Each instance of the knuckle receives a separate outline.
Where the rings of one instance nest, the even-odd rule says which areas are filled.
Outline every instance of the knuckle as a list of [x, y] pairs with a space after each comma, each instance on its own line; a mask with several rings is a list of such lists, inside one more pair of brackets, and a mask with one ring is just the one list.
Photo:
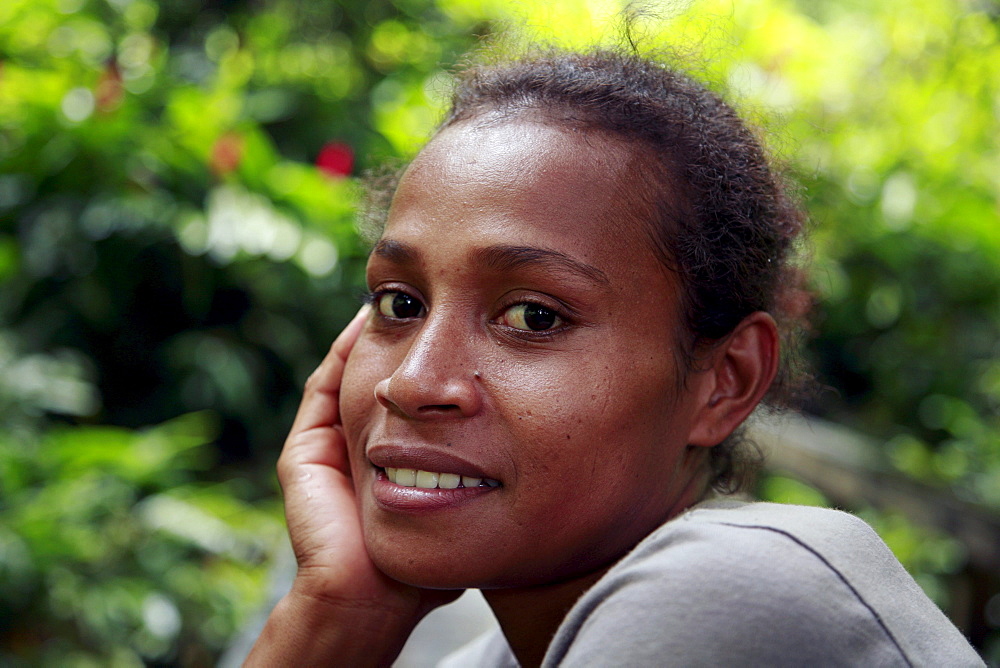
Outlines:
[[313, 371], [306, 380], [305, 385], [306, 392], [315, 392], [321, 384], [322, 378], [321, 370], [322, 366]]
[[279, 482], [284, 486], [291, 479], [296, 466], [296, 464], [287, 452], [284, 452], [278, 459], [275, 468]]

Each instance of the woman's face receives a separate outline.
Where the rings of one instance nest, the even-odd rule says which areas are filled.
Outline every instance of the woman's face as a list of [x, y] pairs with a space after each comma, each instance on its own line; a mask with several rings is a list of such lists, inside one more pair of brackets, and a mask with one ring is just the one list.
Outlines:
[[369, 259], [367, 279], [374, 296], [374, 310], [347, 363], [340, 402], [366, 543], [373, 561], [392, 578], [424, 587], [519, 587], [571, 579], [604, 567], [693, 500], [695, 474], [684, 452], [695, 420], [690, 392], [680, 391], [676, 360], [677, 286], [650, 249], [646, 232], [631, 221], [629, 197], [633, 157], [621, 143], [596, 132], [578, 132], [524, 119], [460, 123], [441, 132], [414, 161], [399, 185], [384, 233]]

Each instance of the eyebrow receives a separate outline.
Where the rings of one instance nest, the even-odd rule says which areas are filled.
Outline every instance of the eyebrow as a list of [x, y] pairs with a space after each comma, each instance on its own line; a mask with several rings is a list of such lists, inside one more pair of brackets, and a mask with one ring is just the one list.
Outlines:
[[406, 243], [385, 239], [380, 239], [373, 248], [372, 255], [378, 256], [396, 264], [412, 264], [416, 262], [418, 257], [418, 253], [415, 248]]
[[[501, 271], [511, 271], [522, 267], [534, 265], [553, 270], [561, 270], [570, 272], [605, 287], [610, 287], [611, 282], [603, 270], [554, 250], [535, 247], [498, 244], [475, 250], [473, 254], [473, 260], [490, 268]], [[406, 243], [389, 239], [381, 239], [373, 249], [372, 254], [397, 264], [412, 264], [418, 262], [419, 252], [414, 247]]]
[[579, 275], [593, 282], [609, 287], [611, 282], [605, 273], [598, 268], [578, 260], [558, 251], [536, 247], [503, 245], [494, 245], [474, 251], [474, 257], [485, 265], [497, 270], [510, 271], [526, 266], [534, 265], [557, 270], [559, 269]]

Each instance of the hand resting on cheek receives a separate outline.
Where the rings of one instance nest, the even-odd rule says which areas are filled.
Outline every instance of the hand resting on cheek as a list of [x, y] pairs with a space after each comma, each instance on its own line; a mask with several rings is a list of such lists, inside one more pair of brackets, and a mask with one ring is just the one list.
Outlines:
[[325, 359], [307, 381], [304, 397], [278, 463], [278, 475], [283, 491], [288, 529], [299, 569], [290, 593], [276, 606], [245, 665], [252, 666], [307, 665], [336, 656], [345, 666], [388, 665], [395, 657], [418, 621], [431, 609], [455, 599], [461, 592], [420, 590], [388, 578], [375, 567], [365, 549], [339, 414], [340, 385], [346, 360], [368, 316], [369, 307], [364, 306], [335, 341]]

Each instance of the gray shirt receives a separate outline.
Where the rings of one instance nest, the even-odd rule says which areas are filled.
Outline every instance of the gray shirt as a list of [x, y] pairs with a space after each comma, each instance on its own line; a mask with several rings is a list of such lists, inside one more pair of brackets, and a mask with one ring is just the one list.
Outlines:
[[[985, 665], [967, 641], [912, 579], [871, 528], [853, 515], [828, 509], [716, 499], [698, 505], [658, 528], [608, 571], [572, 608], [556, 633], [543, 662], [545, 666], [978, 666]], [[496, 632], [479, 639], [443, 660], [442, 667], [518, 666], [501, 634]]]

